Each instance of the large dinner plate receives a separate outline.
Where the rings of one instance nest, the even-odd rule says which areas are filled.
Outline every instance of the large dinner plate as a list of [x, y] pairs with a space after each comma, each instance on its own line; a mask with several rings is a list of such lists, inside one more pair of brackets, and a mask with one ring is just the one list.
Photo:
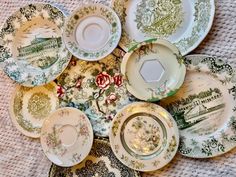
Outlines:
[[4, 44], [0, 48], [0, 64], [7, 75], [13, 80], [24, 86], [36, 86], [45, 84], [55, 79], [66, 67], [72, 55], [67, 50], [65, 46], [62, 42], [62, 35], [65, 18], [64, 14], [57, 8], [49, 4], [35, 3], [37, 4], [30, 4], [19, 9], [7, 19], [0, 33], [0, 38]]
[[167, 109], [172, 115], [176, 121], [180, 130], [180, 143], [179, 152], [186, 156], [197, 158], [204, 158], [218, 156], [230, 150], [236, 146], [236, 74], [231, 65], [226, 63], [219, 59], [213, 57], [201, 55], [192, 55], [186, 57], [187, 72], [186, 79], [182, 87], [177, 94], [172, 97], [162, 101], [161, 105]]
[[176, 45], [180, 50], [183, 56], [195, 49], [205, 37], [208, 33], [212, 25], [214, 17], [215, 9], [214, 0], [134, 0], [113, 0], [113, 8], [121, 19], [122, 26], [123, 32], [121, 40], [120, 45], [124, 50], [128, 51], [130, 47], [137, 43], [154, 37], [157, 38], [163, 38], [168, 40]]

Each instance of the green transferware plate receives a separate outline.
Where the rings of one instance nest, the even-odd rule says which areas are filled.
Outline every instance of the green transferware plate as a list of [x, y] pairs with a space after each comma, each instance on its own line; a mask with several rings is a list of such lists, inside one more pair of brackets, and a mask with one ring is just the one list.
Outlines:
[[71, 55], [62, 42], [62, 34], [65, 17], [63, 13], [58, 9], [49, 4], [38, 3], [32, 4], [22, 7], [8, 18], [0, 32], [0, 38], [4, 44], [0, 48], [0, 64], [7, 75], [13, 80], [20, 84], [28, 87], [46, 84], [55, 79], [66, 67], [71, 59]]
[[16, 90], [13, 93], [10, 104], [10, 115], [13, 123], [19, 131], [23, 133], [25, 135], [34, 138], [39, 138], [40, 136], [41, 129], [43, 122], [47, 117], [50, 113], [57, 109], [59, 105], [59, 101], [57, 97], [57, 85], [53, 82], [50, 83], [46, 85], [30, 88], [22, 86], [17, 86]]
[[123, 33], [121, 38], [120, 45], [124, 50], [128, 51], [128, 49], [137, 43], [141, 42], [150, 38], [161, 38], [166, 39], [177, 46], [180, 50], [182, 55], [185, 55], [195, 49], [201, 42], [206, 36], [210, 30], [213, 22], [215, 11], [215, 7], [214, 0], [113, 0], [113, 8], [116, 12], [120, 18], [122, 26]]
[[80, 7], [71, 14], [67, 21], [63, 35], [64, 41], [69, 51], [75, 56], [80, 59], [91, 61], [99, 60], [105, 57], [111, 53], [117, 46], [120, 40], [121, 34], [121, 24], [119, 18], [115, 12], [111, 8], [101, 4], [89, 4]]
[[151, 103], [140, 102], [136, 102], [129, 105], [125, 107], [120, 111], [116, 115], [112, 123], [109, 135], [109, 139], [111, 144], [112, 149], [117, 158], [125, 165], [132, 169], [140, 171], [152, 171], [160, 169], [171, 161], [175, 155], [178, 149], [179, 141], [179, 135], [178, 128], [176, 123], [172, 117], [166, 110], [159, 106], [155, 104]]
[[113, 153], [109, 143], [108, 140], [104, 139], [95, 139], [91, 150], [89, 154], [84, 160], [84, 161], [77, 165], [69, 168], [64, 168], [53, 164], [51, 167], [49, 174], [49, 177], [57, 177], [61, 176], [66, 177], [79, 177], [77, 176], [86, 177], [95, 176], [102, 177], [140, 177], [140, 174], [134, 170], [131, 169], [122, 164], [115, 156]]
[[191, 55], [186, 57], [187, 73], [185, 82], [177, 94], [170, 98], [161, 101], [161, 105], [169, 111], [177, 122], [180, 132], [180, 143], [179, 152], [186, 156], [196, 158], [205, 158], [217, 156], [229, 151], [236, 146], [236, 74], [231, 65], [219, 59], [213, 57], [202, 55]]
[[172, 44], [165, 40], [157, 39], [150, 39], [134, 46], [125, 55], [121, 65], [121, 72], [125, 77], [127, 81], [126, 86], [129, 92], [139, 99], [153, 102], [175, 94], [184, 81], [186, 70], [183, 60], [183, 58], [178, 49]]

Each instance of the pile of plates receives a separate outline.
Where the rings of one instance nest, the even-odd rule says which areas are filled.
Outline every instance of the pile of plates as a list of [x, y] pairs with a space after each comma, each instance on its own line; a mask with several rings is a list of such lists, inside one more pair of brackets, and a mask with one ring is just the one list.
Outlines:
[[196, 158], [208, 158], [223, 154], [236, 146], [236, 74], [232, 66], [217, 58], [203, 55], [190, 55], [183, 57], [197, 47], [210, 30], [214, 17], [215, 8], [213, 0], [202, 1], [178, 0], [173, 1], [139, 0], [135, 1], [127, 0], [112, 1], [112, 8], [99, 4], [89, 4], [79, 7], [68, 18], [57, 8], [49, 4], [32, 4], [22, 7], [8, 18], [0, 33], [0, 37], [4, 44], [0, 48], [0, 65], [8, 76], [19, 84], [12, 96], [10, 107], [10, 115], [14, 124], [24, 135], [34, 138], [40, 138], [43, 151], [50, 161], [54, 163], [50, 172], [50, 176], [139, 176], [138, 171], [146, 172], [158, 170], [170, 162], [174, 157], [177, 151], [186, 156]]

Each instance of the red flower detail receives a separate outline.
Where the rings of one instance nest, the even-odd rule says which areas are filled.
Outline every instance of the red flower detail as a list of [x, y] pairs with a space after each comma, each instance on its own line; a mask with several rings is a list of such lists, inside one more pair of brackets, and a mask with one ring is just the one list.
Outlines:
[[119, 87], [122, 85], [123, 81], [122, 75], [116, 75], [113, 77], [114, 83], [115, 85]]
[[82, 84], [82, 80], [84, 79], [79, 78], [77, 81], [76, 85], [74, 86], [79, 89], [80, 89]]
[[117, 99], [117, 98], [116, 94], [112, 93], [106, 98], [106, 101], [105, 99], [106, 104], [110, 104], [116, 101]]
[[64, 93], [65, 93], [65, 89], [61, 86], [57, 86], [57, 96], [59, 97], [63, 97]]
[[106, 74], [108, 73], [103, 72], [99, 74], [96, 76], [96, 84], [100, 89], [104, 89], [109, 88], [107, 87], [111, 84], [111, 80], [110, 75]]

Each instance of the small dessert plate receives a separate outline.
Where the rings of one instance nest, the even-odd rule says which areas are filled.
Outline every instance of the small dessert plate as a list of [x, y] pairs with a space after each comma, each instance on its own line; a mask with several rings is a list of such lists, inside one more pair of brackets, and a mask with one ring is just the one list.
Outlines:
[[69, 168], [65, 168], [57, 166], [53, 164], [52, 165], [49, 173], [49, 177], [67, 176], [74, 177], [111, 177], [141, 177], [141, 175], [136, 171], [129, 168], [124, 165], [117, 159], [113, 153], [108, 140], [104, 139], [95, 139], [93, 145], [93, 146], [89, 154], [83, 162], [75, 166]]
[[63, 35], [64, 41], [69, 51], [75, 56], [80, 59], [91, 61], [99, 60], [110, 54], [117, 46], [119, 42], [121, 35], [121, 26], [119, 18], [116, 14], [111, 8], [101, 4], [90, 4], [81, 7], [76, 10], [69, 18], [65, 26], [65, 29]]
[[49, 4], [37, 3], [35, 4], [30, 4], [21, 8], [7, 19], [0, 33], [0, 38], [3, 42], [3, 46], [0, 46], [0, 64], [7, 75], [13, 80], [22, 85], [29, 87], [41, 85], [48, 83], [56, 78], [61, 74], [68, 64], [71, 58], [71, 55], [62, 42], [62, 33], [65, 17], [63, 13], [58, 9]]
[[117, 111], [135, 100], [136, 100], [127, 90], [125, 84], [126, 81], [122, 75], [120, 71], [120, 66], [124, 53], [121, 49], [115, 49], [112, 53], [103, 59], [95, 62], [91, 62], [80, 60], [73, 57], [68, 67], [63, 73], [57, 80], [58, 88], [58, 95], [60, 102], [60, 106], [65, 107], [74, 107], [79, 109], [85, 113], [89, 118], [94, 130], [95, 135], [104, 137], [108, 137], [110, 125]]
[[123, 33], [121, 38], [120, 45], [126, 51], [135, 44], [141, 42], [150, 38], [159, 38], [166, 39], [177, 46], [180, 50], [182, 55], [185, 55], [195, 49], [201, 42], [206, 36], [210, 30], [213, 22], [215, 11], [215, 7], [214, 0], [146, 0], [113, 0], [112, 5], [113, 9], [115, 10], [121, 21]]
[[182, 56], [177, 48], [166, 40], [156, 39], [150, 39], [134, 46], [130, 50], [124, 57], [121, 66], [121, 70], [122, 74], [126, 77], [127, 83], [126, 85], [129, 92], [139, 99], [152, 102], [157, 101], [161, 99], [172, 95], [176, 93], [176, 92], [182, 84], [185, 78], [186, 68], [184, 64]]
[[77, 164], [81, 162], [85, 158], [86, 158], [90, 151], [92, 147], [93, 141], [93, 132], [92, 127], [88, 119], [84, 113], [79, 110], [75, 108], [71, 108], [65, 107], [66, 108], [61, 108], [52, 113], [44, 122], [41, 131], [41, 144], [44, 152], [48, 159], [57, 165], [64, 167], [69, 167]]
[[109, 136], [111, 146], [114, 153], [119, 160], [124, 164], [132, 169], [140, 171], [153, 171], [161, 168], [170, 162], [175, 155], [177, 151], [179, 142], [179, 135], [178, 128], [174, 120], [170, 114], [166, 110], [159, 106], [155, 104], [142, 102], [137, 102], [129, 105], [124, 108], [119, 112], [117, 114], [113, 120]]
[[43, 122], [51, 112], [52, 112], [58, 108], [59, 102], [57, 96], [57, 85], [53, 82], [52, 82], [48, 84], [47, 85], [30, 88], [22, 86], [17, 86], [16, 90], [14, 91], [11, 99], [9, 111], [10, 111], [10, 116], [12, 120], [13, 123], [20, 132], [25, 135], [29, 137], [35, 138], [39, 138], [40, 136], [41, 129]]
[[186, 79], [183, 85], [176, 95], [170, 98], [161, 101], [161, 105], [167, 109], [172, 115], [176, 121], [180, 130], [180, 143], [179, 152], [186, 156], [196, 158], [207, 158], [220, 155], [236, 147], [236, 74], [233, 67], [219, 59], [213, 57], [201, 55], [191, 55], [186, 57], [187, 72]]

